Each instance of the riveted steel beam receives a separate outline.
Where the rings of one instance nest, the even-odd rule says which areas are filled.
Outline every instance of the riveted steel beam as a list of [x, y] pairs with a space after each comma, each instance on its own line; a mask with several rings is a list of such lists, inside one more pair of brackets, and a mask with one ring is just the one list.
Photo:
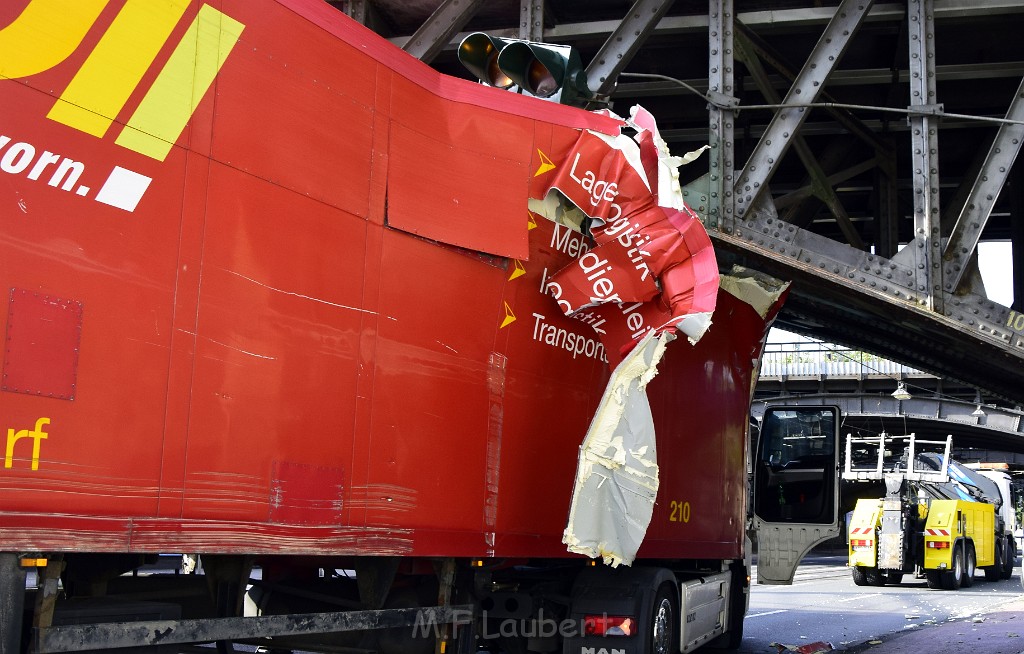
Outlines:
[[[1003, 123], [1000, 127], [946, 244], [943, 254], [943, 286], [948, 293], [958, 289], [967, 269], [967, 264], [974, 252], [996, 201], [1009, 176], [1024, 139], [1024, 125]], [[1007, 119], [1024, 121], [1024, 81], [1023, 79], [1006, 114]]]
[[[773, 29], [827, 24], [833, 17], [836, 10], [830, 6], [738, 12], [733, 19], [751, 28], [767, 27]], [[935, 0], [936, 19], [954, 19], [969, 16], [1011, 15], [1024, 13], [1024, 5], [1018, 0]], [[619, 26], [620, 21], [603, 20], [573, 23], [561, 23], [544, 29], [544, 41], [572, 45], [579, 42], [605, 38]], [[658, 23], [654, 33], [660, 36], [704, 33], [709, 26], [708, 16], [697, 15], [666, 16]], [[867, 18], [867, 22], [878, 23], [901, 21], [905, 18], [906, 8], [903, 2], [875, 3]], [[403, 48], [412, 38], [407, 35], [388, 37], [392, 43]], [[515, 38], [518, 29], [490, 30], [491, 34]], [[999, 64], [995, 64], [985, 75], [1004, 76]], [[447, 47], [453, 50], [461, 39], [455, 39]], [[891, 70], [880, 74], [891, 75]]]
[[538, 42], [543, 41], [545, 4], [544, 0], [521, 0], [519, 38], [526, 40]]
[[[1014, 220], [1011, 225], [1011, 244], [1012, 276], [1014, 295], [1011, 306], [1016, 312], [1024, 312], [1024, 220]], [[1010, 197], [1011, 215], [1018, 216], [1024, 215], [1024, 170], [1021, 166], [1017, 166], [1012, 173], [1013, 177], [1009, 189]]]
[[[707, 210], [698, 213], [706, 216], [707, 227], [728, 232], [732, 230], [734, 219], [734, 188], [735, 165], [734, 136], [735, 112], [726, 106], [708, 105], [709, 115], [709, 188], [707, 200]], [[708, 27], [709, 49], [708, 91], [722, 98], [734, 98], [734, 12], [733, 0], [709, 0], [709, 23]]]
[[473, 16], [482, 4], [484, 0], [445, 0], [420, 28], [410, 37], [403, 47], [405, 51], [423, 61], [428, 63], [450, 43], [453, 37]]
[[912, 175], [914, 190], [914, 240], [896, 257], [915, 269], [917, 290], [921, 292], [927, 307], [938, 312], [943, 312], [941, 259], [942, 251], [941, 216], [939, 206], [938, 135], [938, 120], [934, 113], [942, 108], [937, 103], [935, 75], [935, 37], [933, 0], [908, 0], [908, 32], [910, 65], [910, 109], [917, 111], [909, 117], [912, 139]]
[[[710, 230], [716, 249], [777, 277], [794, 280], [794, 292], [807, 297], [791, 297], [787, 306], [824, 306], [829, 315], [820, 314], [801, 321], [804, 326], [796, 331], [824, 339], [837, 338], [848, 327], [848, 337], [831, 342], [847, 342], [922, 369], [978, 386], [1015, 401], [1024, 401], [1018, 382], [1006, 383], [1006, 375], [991, 377], [979, 369], [967, 371], [941, 347], [920, 334], [942, 333], [947, 346], [951, 334], [956, 334], [957, 351], [999, 350], [999, 356], [1011, 362], [1000, 369], [1024, 370], [1024, 316], [976, 294], [946, 295], [943, 315], [925, 308], [924, 294], [918, 291], [916, 270], [898, 261], [859, 250], [780, 220], [771, 205], [737, 219], [732, 233]], [[684, 199], [702, 215], [711, 206], [709, 174], [684, 187]], [[837, 320], [835, 313], [845, 311], [843, 320]], [[869, 306], [871, 316], [860, 315]]]
[[803, 105], [814, 102], [819, 95], [826, 81], [871, 7], [872, 0], [843, 0], [793, 84], [782, 104], [786, 106], [776, 112], [765, 134], [759, 141], [739, 176], [734, 187], [737, 218], [742, 218], [757, 201], [789, 146], [794, 142], [794, 137], [809, 112]]
[[344, 11], [349, 17], [363, 25], [367, 25], [367, 4], [368, 0], [350, 0], [344, 4]]
[[672, 4], [674, 0], [636, 0], [627, 15], [607, 39], [587, 69], [587, 77], [591, 90], [600, 96], [610, 94], [615, 85], [618, 75], [632, 59]]
[[[789, 9], [774, 8], [760, 11], [743, 11], [735, 15], [735, 20], [753, 28], [766, 27], [777, 29], [796, 26], [826, 25], [833, 17], [836, 10], [830, 5]], [[1024, 13], [1024, 6], [1017, 0], [937, 0], [935, 4], [938, 19]], [[575, 23], [564, 23], [548, 30], [548, 37], [558, 42], [571, 40], [599, 38], [613, 31], [617, 24], [615, 21], [594, 21]], [[700, 15], [667, 16], [659, 25], [657, 34], [690, 34], [704, 31], [708, 25], [707, 17]], [[873, 7], [868, 17], [870, 22], [891, 22], [904, 20], [906, 13], [905, 2], [880, 2]]]

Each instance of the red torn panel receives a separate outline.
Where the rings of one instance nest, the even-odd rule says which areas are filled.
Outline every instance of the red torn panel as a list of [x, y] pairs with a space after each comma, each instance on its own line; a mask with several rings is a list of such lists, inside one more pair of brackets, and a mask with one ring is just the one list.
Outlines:
[[[636, 140], [584, 132], [567, 154], [543, 194], [556, 194], [562, 203], [572, 204], [590, 219], [590, 229], [597, 246], [551, 277], [546, 289], [555, 297], [564, 313], [590, 324], [604, 342], [613, 366], [650, 330], [680, 329], [696, 340], [710, 324], [710, 313], [714, 310], [719, 283], [718, 268], [710, 238], [692, 210], [683, 201], [673, 169], [677, 161], [669, 156], [650, 115], [639, 109], [628, 125], [637, 130]], [[695, 316], [685, 327], [681, 327], [688, 316]]]

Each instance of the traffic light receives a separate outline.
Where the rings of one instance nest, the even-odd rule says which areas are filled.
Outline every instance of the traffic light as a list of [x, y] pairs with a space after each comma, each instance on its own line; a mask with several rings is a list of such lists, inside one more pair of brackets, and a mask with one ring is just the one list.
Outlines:
[[469, 35], [461, 42], [458, 52], [458, 57], [461, 63], [482, 81], [489, 85], [504, 89], [510, 88], [516, 83], [502, 72], [498, 65], [498, 55], [512, 40], [493, 37], [481, 32], [476, 32]]
[[508, 89], [515, 85], [528, 94], [566, 104], [574, 104], [579, 97], [588, 98], [594, 96], [587, 86], [586, 74], [577, 52], [569, 46], [538, 43], [522, 40], [493, 37], [477, 31], [467, 36], [459, 46], [458, 56], [461, 62], [482, 81], [492, 86]]

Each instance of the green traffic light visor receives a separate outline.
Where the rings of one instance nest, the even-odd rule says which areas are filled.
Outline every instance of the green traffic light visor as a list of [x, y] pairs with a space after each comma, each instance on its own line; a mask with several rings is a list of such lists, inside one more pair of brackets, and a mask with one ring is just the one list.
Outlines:
[[468, 35], [461, 43], [458, 50], [458, 57], [461, 63], [482, 81], [489, 85], [504, 89], [508, 88], [514, 84], [513, 80], [501, 70], [498, 64], [498, 56], [500, 52], [506, 45], [507, 41], [478, 32]]
[[523, 42], [512, 42], [500, 51], [497, 64], [512, 80], [529, 93], [538, 97], [548, 97], [558, 92], [563, 85], [565, 72], [565, 61], [558, 53], [550, 51], [543, 46], [537, 46]]

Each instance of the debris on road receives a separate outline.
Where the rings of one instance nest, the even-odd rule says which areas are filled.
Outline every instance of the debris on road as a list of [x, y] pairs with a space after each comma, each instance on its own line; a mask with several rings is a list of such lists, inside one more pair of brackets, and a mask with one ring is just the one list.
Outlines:
[[819, 641], [801, 646], [793, 645], [788, 645], [772, 642], [771, 646], [776, 648], [778, 653], [787, 652], [794, 652], [797, 654], [821, 654], [825, 652], [830, 652], [835, 650], [832, 644], [824, 641]]

